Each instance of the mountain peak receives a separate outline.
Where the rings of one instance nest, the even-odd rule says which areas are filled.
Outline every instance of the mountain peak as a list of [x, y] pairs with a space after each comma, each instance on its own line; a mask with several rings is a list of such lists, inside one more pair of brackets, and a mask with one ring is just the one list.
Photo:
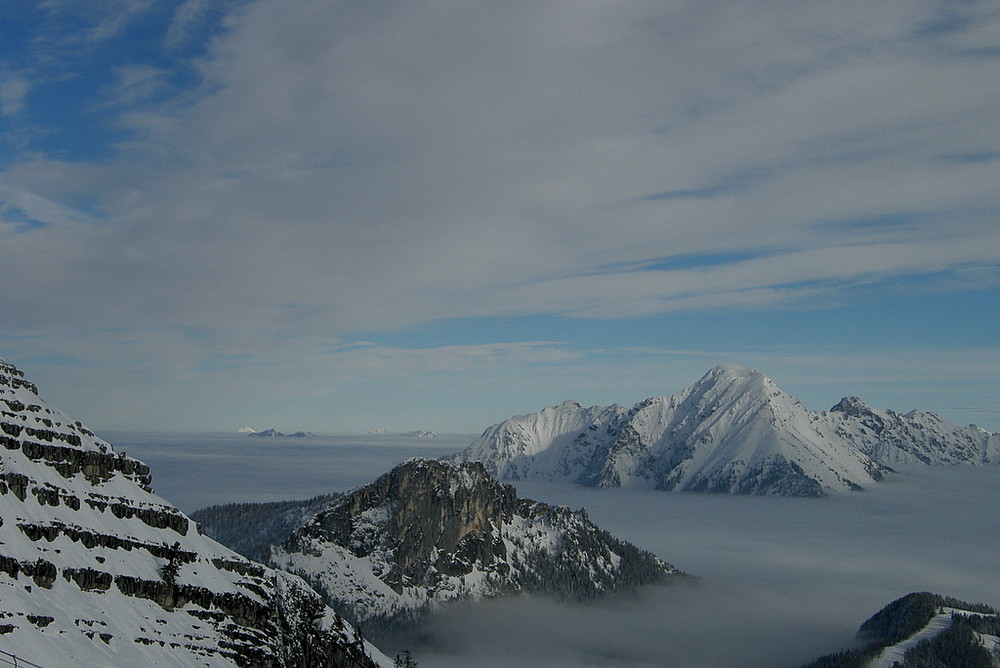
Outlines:
[[456, 458], [483, 461], [490, 473], [511, 480], [534, 478], [559, 480], [597, 486], [643, 486], [669, 490], [705, 491], [744, 494], [818, 495], [842, 489], [856, 489], [883, 476], [885, 469], [850, 445], [829, 439], [809, 411], [762, 373], [740, 364], [728, 363], [714, 367], [692, 386], [668, 397], [650, 398], [626, 410], [619, 407], [559, 410], [567, 419], [553, 420], [551, 408], [532, 415], [519, 416], [490, 428]]
[[517, 592], [552, 593], [570, 598], [589, 598], [599, 593], [659, 580], [677, 571], [653, 555], [614, 538], [591, 523], [583, 512], [518, 498], [513, 486], [496, 481], [479, 462], [456, 463], [418, 458], [406, 461], [375, 480], [331, 502], [294, 530], [284, 546], [273, 548], [272, 562], [309, 580], [332, 603], [351, 603], [351, 614], [367, 628], [385, 628], [398, 621], [418, 617], [427, 607], [451, 600], [494, 596]]
[[745, 387], [755, 382], [764, 385], [774, 385], [770, 378], [754, 369], [735, 363], [725, 363], [716, 366], [709, 370], [699, 381], [695, 383], [694, 387], [705, 387], [709, 386], [720, 387], [736, 386]]
[[873, 409], [862, 400], [855, 396], [846, 396], [830, 409], [833, 412], [843, 413], [848, 416], [855, 417], [860, 417], [872, 415], [874, 413]]
[[729, 362], [719, 364], [709, 370], [705, 375], [707, 377], [717, 377], [722, 375], [741, 376], [749, 376], [759, 373], [754, 369], [750, 368], [738, 363]]

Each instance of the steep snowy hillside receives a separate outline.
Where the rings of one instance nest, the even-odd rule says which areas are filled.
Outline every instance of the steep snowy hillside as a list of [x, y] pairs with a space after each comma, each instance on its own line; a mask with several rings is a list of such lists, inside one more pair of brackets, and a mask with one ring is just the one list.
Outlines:
[[799, 496], [816, 496], [840, 490], [855, 490], [883, 478], [892, 464], [905, 462], [977, 464], [1000, 461], [1000, 437], [973, 426], [958, 428], [929, 413], [914, 412], [904, 415], [871, 409], [855, 398], [846, 398], [829, 411], [810, 411], [761, 373], [738, 365], [728, 364], [713, 368], [693, 386], [669, 397], [653, 397], [627, 409], [621, 406], [584, 408], [572, 401], [528, 415], [517, 416], [489, 428], [465, 450], [453, 457], [458, 461], [481, 461], [492, 474], [507, 480], [536, 479], [569, 481], [592, 486], [611, 487], [636, 485], [668, 490]]
[[836, 435], [831, 423], [810, 412], [761, 373], [736, 365], [723, 365], [712, 369], [692, 387], [669, 397], [654, 397], [625, 410], [622, 406], [583, 408], [572, 401], [531, 415], [515, 417], [490, 428], [456, 458], [462, 461], [481, 461], [501, 479], [553, 479], [607, 487], [637, 485], [673, 490], [811, 496], [844, 489], [857, 489], [884, 476], [887, 469]]
[[284, 547], [274, 549], [272, 563], [307, 579], [337, 607], [349, 608], [365, 629], [383, 629], [396, 622], [413, 620], [434, 604], [456, 599], [497, 596], [509, 592], [544, 592], [572, 598], [588, 598], [604, 592], [658, 581], [669, 575], [679, 575], [675, 569], [649, 553], [617, 539], [589, 522], [584, 513], [518, 498], [515, 489], [490, 477], [481, 464], [454, 464], [418, 459], [404, 463], [378, 479], [330, 503], [294, 531]]
[[0, 650], [43, 666], [245, 666], [376, 666], [372, 653], [384, 664], [391, 663], [363, 641], [300, 579], [253, 563], [201, 534], [187, 516], [151, 492], [149, 467], [116, 451], [81, 424], [46, 404], [18, 369], [0, 359], [0, 579]]
[[948, 597], [923, 592], [909, 594], [889, 604], [862, 624], [857, 635], [862, 647], [824, 656], [803, 668], [920, 668], [928, 666], [954, 666], [992, 668], [1000, 664], [1000, 617], [995, 609], [979, 604], [972, 604]]

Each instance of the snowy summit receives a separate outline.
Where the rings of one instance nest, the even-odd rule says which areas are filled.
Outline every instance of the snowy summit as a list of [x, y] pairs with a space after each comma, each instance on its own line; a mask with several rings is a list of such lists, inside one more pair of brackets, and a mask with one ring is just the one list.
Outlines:
[[735, 363], [714, 367], [693, 386], [668, 397], [653, 397], [628, 408], [619, 405], [585, 408], [571, 401], [532, 414], [517, 416], [489, 428], [455, 459], [462, 461], [482, 461], [492, 474], [507, 480], [533, 479], [560, 480], [601, 487], [642, 486], [667, 490], [798, 496], [816, 496], [843, 490], [856, 490], [884, 478], [893, 463], [984, 463], [1000, 461], [1000, 437], [972, 427], [958, 428], [929, 413], [912, 412], [906, 415], [872, 409], [853, 397], [845, 399], [829, 411], [810, 411], [763, 374]]

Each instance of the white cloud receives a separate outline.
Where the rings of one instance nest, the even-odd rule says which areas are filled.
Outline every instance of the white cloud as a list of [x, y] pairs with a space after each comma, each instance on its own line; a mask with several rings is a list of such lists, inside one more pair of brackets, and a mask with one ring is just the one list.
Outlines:
[[203, 22], [206, 14], [213, 5], [213, 0], [185, 0], [176, 10], [165, 34], [165, 42], [169, 45], [175, 47], [182, 46], [190, 40], [192, 31]]

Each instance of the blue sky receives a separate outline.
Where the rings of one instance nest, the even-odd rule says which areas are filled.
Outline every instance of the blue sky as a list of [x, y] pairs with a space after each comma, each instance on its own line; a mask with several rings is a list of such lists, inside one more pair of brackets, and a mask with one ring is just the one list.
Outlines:
[[719, 362], [739, 362], [763, 371], [811, 408], [826, 408], [848, 393], [883, 408], [933, 410], [950, 420], [1000, 430], [1000, 9], [995, 2], [666, 2], [361, 3], [320, 1], [106, 0], [85, 3], [49, 0], [0, 6], [0, 254], [6, 282], [0, 298], [0, 356], [24, 368], [52, 402], [97, 429], [231, 430], [243, 425], [336, 432], [373, 428], [476, 432], [497, 421], [571, 398], [588, 405], [632, 402], [681, 390]]

